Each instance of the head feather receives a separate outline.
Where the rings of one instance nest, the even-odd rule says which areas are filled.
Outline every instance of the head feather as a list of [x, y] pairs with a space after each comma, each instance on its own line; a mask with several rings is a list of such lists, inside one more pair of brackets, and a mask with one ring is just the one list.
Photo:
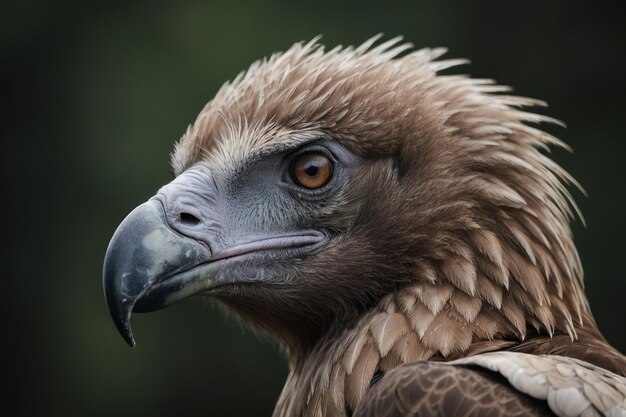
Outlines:
[[[530, 331], [550, 335], [567, 333], [573, 340], [589, 311], [582, 287], [583, 271], [568, 223], [581, 214], [566, 186], [579, 184], [544, 153], [551, 147], [570, 148], [559, 139], [537, 128], [538, 123], [563, 124], [556, 119], [524, 110], [528, 106], [545, 106], [543, 101], [510, 95], [510, 89], [487, 80], [458, 75], [441, 75], [437, 72], [468, 62], [456, 59], [438, 60], [447, 50], [440, 48], [409, 51], [413, 47], [397, 38], [376, 45], [379, 35], [356, 47], [338, 47], [326, 52], [317, 38], [257, 62], [219, 90], [178, 143], [172, 156], [172, 165], [177, 174], [199, 161], [210, 160], [213, 167], [232, 167], [270, 147], [291, 147], [322, 135], [338, 141], [363, 158], [393, 158], [395, 173], [380, 175], [389, 186], [378, 190], [370, 205], [392, 205], [397, 222], [381, 225], [380, 233], [404, 233], [411, 251], [412, 278], [398, 283], [395, 292], [381, 299], [378, 307], [362, 317], [354, 332], [344, 338], [342, 346], [326, 347], [325, 354], [340, 358], [332, 371], [346, 386], [345, 399], [354, 405], [375, 370], [375, 362], [390, 365], [408, 358], [449, 357], [462, 354], [479, 340], [523, 340]], [[311, 368], [291, 377], [286, 392], [295, 386], [329, 380]], [[325, 400], [318, 391], [305, 400], [317, 409], [332, 407], [340, 399]], [[284, 400], [277, 410], [291, 410], [299, 399]]]

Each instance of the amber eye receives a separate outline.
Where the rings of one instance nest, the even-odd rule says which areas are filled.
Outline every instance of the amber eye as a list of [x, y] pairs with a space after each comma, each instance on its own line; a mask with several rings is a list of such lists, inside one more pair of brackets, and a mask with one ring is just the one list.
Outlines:
[[321, 187], [328, 183], [332, 175], [332, 164], [328, 157], [319, 153], [308, 153], [298, 156], [292, 166], [292, 173], [295, 181], [302, 186], [311, 189], [316, 189]]

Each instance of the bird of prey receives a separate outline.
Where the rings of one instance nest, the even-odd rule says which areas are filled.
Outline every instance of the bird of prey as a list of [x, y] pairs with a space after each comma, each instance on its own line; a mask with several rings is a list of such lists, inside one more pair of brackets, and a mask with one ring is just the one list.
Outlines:
[[466, 61], [440, 58], [445, 49], [414, 49], [399, 38], [381, 42], [375, 37], [357, 47], [338, 47], [326, 52], [316, 39], [257, 62], [219, 90], [176, 145], [171, 158], [175, 178], [127, 216], [112, 237], [104, 262], [104, 291], [113, 320], [127, 342], [134, 345], [130, 324], [131, 313], [154, 311], [195, 295], [209, 297], [259, 332], [267, 334], [288, 357], [289, 374], [275, 409], [274, 417], [325, 416], [626, 416], [626, 358], [606, 341], [597, 328], [582, 286], [583, 272], [569, 223], [580, 215], [568, 188], [575, 180], [544, 153], [551, 147], [569, 148], [562, 141], [538, 128], [540, 122], [560, 123], [554, 119], [524, 110], [543, 102], [513, 95], [493, 81], [440, 72]]

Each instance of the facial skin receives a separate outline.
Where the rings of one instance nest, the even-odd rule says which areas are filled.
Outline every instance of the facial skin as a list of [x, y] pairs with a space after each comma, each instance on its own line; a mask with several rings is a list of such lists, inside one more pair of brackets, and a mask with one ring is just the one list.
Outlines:
[[[104, 281], [108, 303], [119, 330], [130, 344], [134, 344], [129, 322], [131, 313], [157, 310], [199, 293], [214, 296], [263, 328], [274, 329], [285, 336], [285, 343], [305, 344], [341, 322], [346, 323], [355, 318], [359, 310], [371, 304], [385, 290], [372, 285], [372, 277], [354, 276], [349, 271], [355, 264], [368, 265], [369, 274], [385, 273], [383, 259], [376, 260], [382, 252], [366, 243], [368, 239], [352, 239], [349, 235], [374, 233], [366, 227], [375, 217], [385, 214], [375, 212], [377, 205], [365, 188], [377, 182], [381, 187], [394, 178], [391, 158], [368, 159], [358, 156], [335, 140], [316, 138], [288, 149], [268, 149], [228, 167], [214, 167], [207, 161], [199, 162], [182, 173], [124, 220], [112, 240], [106, 256]], [[349, 286], [350, 300], [343, 300], [338, 295]]]

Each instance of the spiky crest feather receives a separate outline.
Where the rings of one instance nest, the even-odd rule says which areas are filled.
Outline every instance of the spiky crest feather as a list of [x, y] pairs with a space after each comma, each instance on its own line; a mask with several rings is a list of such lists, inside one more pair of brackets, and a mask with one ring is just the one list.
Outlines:
[[[274, 415], [340, 416], [357, 405], [376, 370], [388, 371], [399, 364], [422, 359], [446, 360], [480, 352], [507, 348], [525, 339], [528, 334], [566, 334], [573, 341], [582, 326], [594, 326], [582, 287], [583, 272], [568, 224], [579, 212], [566, 185], [576, 181], [542, 152], [552, 146], [568, 149], [567, 144], [529, 124], [561, 122], [520, 108], [545, 104], [538, 100], [502, 94], [510, 90], [491, 81], [456, 75], [437, 75], [438, 71], [462, 64], [465, 60], [437, 60], [446, 49], [423, 49], [406, 53], [412, 47], [395, 38], [375, 46], [378, 36], [357, 47], [336, 48], [328, 52], [314, 40], [257, 62], [219, 90], [177, 145], [171, 161], [176, 174], [205, 158], [215, 166], [232, 166], [269, 146], [291, 146], [322, 134], [339, 141], [357, 153], [370, 157], [396, 154], [419, 163], [430, 157], [435, 169], [424, 173], [420, 183], [453, 196], [443, 205], [422, 207], [421, 216], [432, 219], [432, 229], [441, 231], [430, 238], [431, 252], [414, 260], [414, 281], [385, 297], [354, 326], [331, 340], [321, 340], [306, 356], [292, 355], [290, 375]], [[437, 163], [457, 159], [464, 169], [453, 169], [451, 164]], [[410, 207], [410, 200], [397, 209]]]

